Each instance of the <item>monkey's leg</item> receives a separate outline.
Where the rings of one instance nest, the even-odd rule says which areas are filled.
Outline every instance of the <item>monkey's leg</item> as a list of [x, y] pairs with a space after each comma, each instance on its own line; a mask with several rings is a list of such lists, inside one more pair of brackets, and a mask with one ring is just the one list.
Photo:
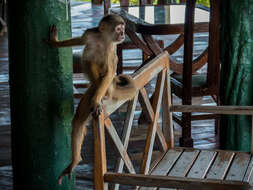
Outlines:
[[[108, 69], [105, 75], [101, 77], [95, 81], [96, 89], [94, 96], [92, 99], [91, 103], [92, 103], [91, 109], [93, 113], [93, 114], [96, 118], [100, 113], [102, 109], [101, 106], [101, 101], [102, 99], [105, 95], [108, 89], [112, 83], [114, 77], [114, 73], [112, 69], [113, 68], [108, 67]], [[95, 71], [92, 73], [96, 73], [99, 69], [98, 66], [94, 65], [93, 65], [91, 69]]]
[[68, 175], [70, 180], [72, 177], [72, 172], [81, 160], [81, 149], [84, 138], [86, 134], [86, 125], [89, 120], [90, 112], [90, 108], [91, 106], [90, 101], [93, 95], [95, 90], [93, 86], [92, 86], [87, 89], [79, 104], [74, 117], [72, 121], [72, 129], [71, 142], [72, 156], [72, 160], [68, 167], [64, 169], [62, 173], [59, 177], [58, 180], [58, 184], [61, 184], [64, 177], [64, 176]]

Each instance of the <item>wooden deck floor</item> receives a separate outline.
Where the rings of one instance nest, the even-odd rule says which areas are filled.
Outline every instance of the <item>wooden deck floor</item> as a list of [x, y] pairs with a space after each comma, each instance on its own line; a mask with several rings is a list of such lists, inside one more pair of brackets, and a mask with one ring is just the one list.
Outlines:
[[[8, 75], [8, 44], [7, 35], [0, 37], [0, 190], [12, 190], [12, 178], [10, 152], [10, 107], [9, 94]], [[72, 26], [73, 36], [78, 36], [86, 29], [97, 25], [98, 21], [103, 15], [103, 11], [101, 6], [93, 6], [89, 3], [77, 2], [72, 1]], [[214, 131], [214, 121], [196, 121], [192, 123], [192, 133], [194, 141], [194, 147], [210, 149], [218, 146]], [[83, 153], [85, 161], [77, 169], [77, 176], [85, 176], [83, 177], [78, 177], [77, 184], [77, 189], [84, 189], [88, 190], [92, 189], [92, 182], [83, 179], [89, 179], [92, 174], [92, 162], [93, 154], [91, 148], [87, 148]], [[139, 64], [141, 61], [141, 52], [137, 50], [124, 51], [124, 64]], [[207, 34], [202, 35], [197, 35], [195, 38], [195, 42], [194, 55], [196, 56], [207, 46]], [[138, 149], [138, 144], [141, 148], [142, 143], [145, 138], [143, 131], [136, 128], [134, 133], [132, 136], [132, 146], [134, 143], [134, 150]], [[114, 114], [113, 119], [116, 127], [122, 125], [122, 118], [121, 120], [122, 113], [119, 111], [118, 113]], [[210, 96], [202, 99], [194, 99], [194, 104], [212, 103]], [[84, 147], [92, 147], [92, 136], [89, 132]], [[175, 125], [176, 142], [178, 143], [178, 138], [180, 137], [181, 131], [179, 126]], [[182, 60], [182, 48], [174, 55], [178, 60]], [[177, 36], [168, 36], [165, 43], [169, 44]], [[108, 156], [110, 163], [112, 163], [114, 158], [114, 153], [113, 152]], [[137, 125], [137, 119], [140, 112], [136, 113], [134, 124]], [[173, 103], [180, 103], [174, 96]], [[135, 159], [138, 161], [139, 156], [135, 154]], [[81, 48], [79, 47], [72, 49], [77, 51]], [[109, 164], [109, 169], [113, 168], [112, 164]], [[111, 149], [112, 147], [108, 144], [107, 148]], [[74, 101], [76, 106], [79, 100]], [[129, 189], [126, 186], [125, 189]]]

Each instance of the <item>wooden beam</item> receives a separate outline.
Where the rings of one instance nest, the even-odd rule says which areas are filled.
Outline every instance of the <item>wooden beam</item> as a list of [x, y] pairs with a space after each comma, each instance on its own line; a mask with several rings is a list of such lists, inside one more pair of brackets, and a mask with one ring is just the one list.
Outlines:
[[169, 110], [169, 109], [171, 105], [171, 93], [170, 80], [170, 76], [168, 70], [166, 70], [165, 83], [163, 95], [162, 110], [162, 130], [167, 143], [169, 149], [172, 148], [174, 148], [174, 132], [173, 125], [172, 114]]
[[156, 134], [157, 130], [159, 114], [162, 100], [165, 77], [165, 75], [166, 73], [164, 69], [163, 71], [159, 73], [157, 80], [156, 87], [154, 94], [153, 109], [154, 107], [154, 118], [152, 123], [149, 127], [146, 140], [144, 152], [143, 156], [143, 160], [141, 166], [140, 172], [145, 174], [149, 172], [149, 168], [150, 166], [153, 148]]
[[99, 117], [98, 119], [94, 119], [92, 120], [93, 124], [94, 138], [94, 190], [108, 190], [108, 184], [104, 182], [104, 174], [106, 173], [107, 169], [106, 156], [105, 143], [104, 124], [104, 113], [102, 112]]
[[175, 112], [194, 112], [211, 113], [221, 114], [236, 115], [253, 115], [253, 106], [208, 106], [190, 105], [173, 105], [172, 107], [171, 105], [170, 111]]
[[200, 190], [212, 190], [216, 189], [229, 190], [241, 190], [252, 189], [250, 185], [248, 183], [244, 182], [232, 181], [214, 180], [190, 178], [180, 177], [172, 177], [155, 175], [133, 174], [113, 173], [107, 172], [104, 177], [106, 182], [113, 183], [117, 183], [134, 186], [158, 187], [177, 188], [181, 188], [189, 190], [197, 189]]
[[[125, 149], [126, 150], [127, 150], [129, 142], [129, 140], [132, 128], [132, 124], [134, 117], [134, 111], [135, 111], [139, 93], [137, 93], [137, 95], [130, 101], [129, 101], [127, 110], [127, 114], [123, 129], [122, 135], [122, 139], [123, 145]], [[119, 173], [123, 171], [124, 163], [123, 159], [120, 156], [117, 160], [115, 168], [115, 172], [117, 172]], [[118, 190], [119, 188], [119, 184], [112, 184], [112, 188], [110, 189]]]
[[[148, 114], [147, 114], [149, 121], [150, 119], [152, 123], [153, 122], [155, 115], [151, 104], [146, 91], [144, 87], [143, 89], [140, 90], [140, 102], [143, 109], [147, 111]], [[165, 137], [164, 136], [162, 130], [161, 130], [159, 125], [157, 123], [157, 136], [158, 142], [157, 142], [160, 149], [160, 150], [164, 152], [168, 150], [168, 148]]]

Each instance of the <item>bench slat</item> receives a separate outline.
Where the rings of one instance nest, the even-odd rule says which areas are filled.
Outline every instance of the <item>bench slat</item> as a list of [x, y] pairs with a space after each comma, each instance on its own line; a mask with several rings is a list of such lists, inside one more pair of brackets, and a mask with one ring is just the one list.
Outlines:
[[246, 172], [248, 166], [251, 158], [250, 154], [244, 153], [237, 153], [230, 168], [228, 173], [226, 177], [226, 180], [242, 181]]
[[218, 152], [212, 151], [202, 150], [204, 151], [201, 151], [198, 157], [190, 171], [187, 176], [187, 177], [196, 178], [204, 178], [208, 170], [212, 164], [214, 160], [217, 153]]
[[189, 170], [199, 154], [200, 150], [186, 149], [180, 157], [173, 168], [171, 170], [168, 175], [169, 176], [181, 177], [185, 177]]
[[223, 180], [231, 163], [233, 158], [235, 154], [236, 153], [230, 152], [220, 151], [217, 156], [215, 160], [215, 161], [211, 167], [210, 171], [207, 174], [206, 178], [209, 179], [221, 179]]
[[[153, 170], [152, 169], [151, 175], [166, 175], [173, 166], [177, 160], [183, 152], [184, 150], [179, 148], [177, 149], [171, 149], [167, 151], [167, 152], [162, 159], [156, 166]], [[155, 188], [151, 187], [142, 187], [138, 190], [152, 190]]]
[[253, 156], [251, 156], [251, 160], [250, 161], [245, 175], [243, 180], [244, 182], [248, 182], [253, 181], [251, 179], [253, 178], [252, 174], [253, 170]]

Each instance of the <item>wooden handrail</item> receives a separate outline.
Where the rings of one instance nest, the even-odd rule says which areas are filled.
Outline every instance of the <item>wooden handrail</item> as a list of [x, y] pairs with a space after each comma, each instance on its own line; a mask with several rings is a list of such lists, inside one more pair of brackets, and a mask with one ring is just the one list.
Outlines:
[[170, 107], [170, 111], [173, 112], [193, 112], [212, 113], [221, 114], [240, 115], [253, 115], [253, 106], [209, 106], [191, 105], [174, 105]]

